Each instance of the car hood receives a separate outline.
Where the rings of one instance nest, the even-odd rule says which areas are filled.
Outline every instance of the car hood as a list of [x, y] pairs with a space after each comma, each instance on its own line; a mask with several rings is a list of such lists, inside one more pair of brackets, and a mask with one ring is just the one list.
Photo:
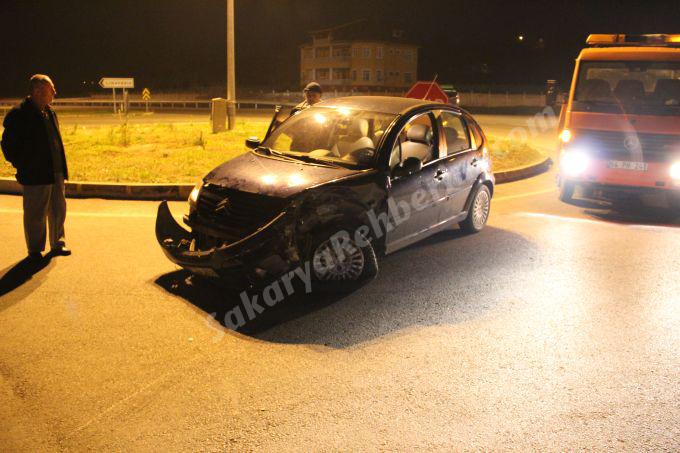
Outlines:
[[210, 172], [205, 178], [206, 183], [253, 193], [258, 193], [276, 197], [288, 197], [309, 188], [349, 176], [361, 172], [352, 169], [314, 165], [302, 162], [295, 162], [258, 155], [253, 152], [249, 152], [222, 164]]

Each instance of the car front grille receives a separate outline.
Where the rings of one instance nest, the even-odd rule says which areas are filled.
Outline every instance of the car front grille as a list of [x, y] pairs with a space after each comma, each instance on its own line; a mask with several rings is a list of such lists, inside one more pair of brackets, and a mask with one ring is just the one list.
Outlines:
[[582, 130], [578, 134], [578, 141], [586, 146], [599, 157], [603, 159], [630, 160], [637, 160], [638, 155], [644, 162], [664, 162], [669, 160], [680, 151], [680, 135], [674, 135], [639, 133], [630, 133], [610, 131]]
[[286, 206], [286, 199], [240, 191], [235, 189], [221, 187], [209, 184], [202, 189], [197, 202], [197, 215], [200, 222], [220, 231], [227, 240], [232, 241], [240, 239], [254, 232], [277, 216]]

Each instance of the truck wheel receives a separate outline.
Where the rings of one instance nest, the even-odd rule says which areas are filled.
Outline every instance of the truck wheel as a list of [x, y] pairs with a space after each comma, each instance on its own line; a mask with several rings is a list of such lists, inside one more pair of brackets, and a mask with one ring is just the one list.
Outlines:
[[308, 256], [314, 282], [324, 290], [345, 291], [350, 291], [362, 283], [375, 277], [378, 271], [377, 256], [371, 243], [368, 239], [356, 242], [356, 228], [332, 227], [314, 235]]
[[487, 186], [483, 184], [480, 184], [475, 191], [468, 214], [465, 220], [459, 223], [459, 226], [465, 233], [472, 234], [480, 232], [485, 226], [489, 216], [490, 210], [491, 195]]

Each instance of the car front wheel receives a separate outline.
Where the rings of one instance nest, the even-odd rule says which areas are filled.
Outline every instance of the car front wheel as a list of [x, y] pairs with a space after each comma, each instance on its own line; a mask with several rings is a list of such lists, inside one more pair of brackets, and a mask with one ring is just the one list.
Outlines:
[[311, 248], [311, 253], [309, 257], [314, 281], [324, 289], [351, 290], [354, 286], [375, 276], [378, 271], [377, 256], [369, 240], [360, 236], [357, 240], [356, 231], [352, 229], [334, 229], [316, 235]]

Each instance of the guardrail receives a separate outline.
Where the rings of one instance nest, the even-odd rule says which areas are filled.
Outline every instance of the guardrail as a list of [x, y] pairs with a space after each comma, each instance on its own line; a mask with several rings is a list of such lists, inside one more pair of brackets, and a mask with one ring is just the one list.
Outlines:
[[[210, 110], [210, 101], [204, 100], [200, 101], [148, 101], [148, 108], [156, 110]], [[113, 100], [59, 100], [52, 103], [53, 107], [67, 107], [72, 108], [76, 107], [91, 108], [113, 109]], [[236, 102], [237, 109], [272, 109], [277, 105], [293, 106], [296, 104], [290, 103], [277, 103], [265, 101], [245, 100]], [[147, 106], [147, 102], [143, 101], [130, 101], [129, 106], [130, 110], [145, 110]], [[19, 102], [14, 103], [5, 102], [0, 104], [0, 113], [4, 113]], [[120, 105], [119, 101], [116, 105]]]

